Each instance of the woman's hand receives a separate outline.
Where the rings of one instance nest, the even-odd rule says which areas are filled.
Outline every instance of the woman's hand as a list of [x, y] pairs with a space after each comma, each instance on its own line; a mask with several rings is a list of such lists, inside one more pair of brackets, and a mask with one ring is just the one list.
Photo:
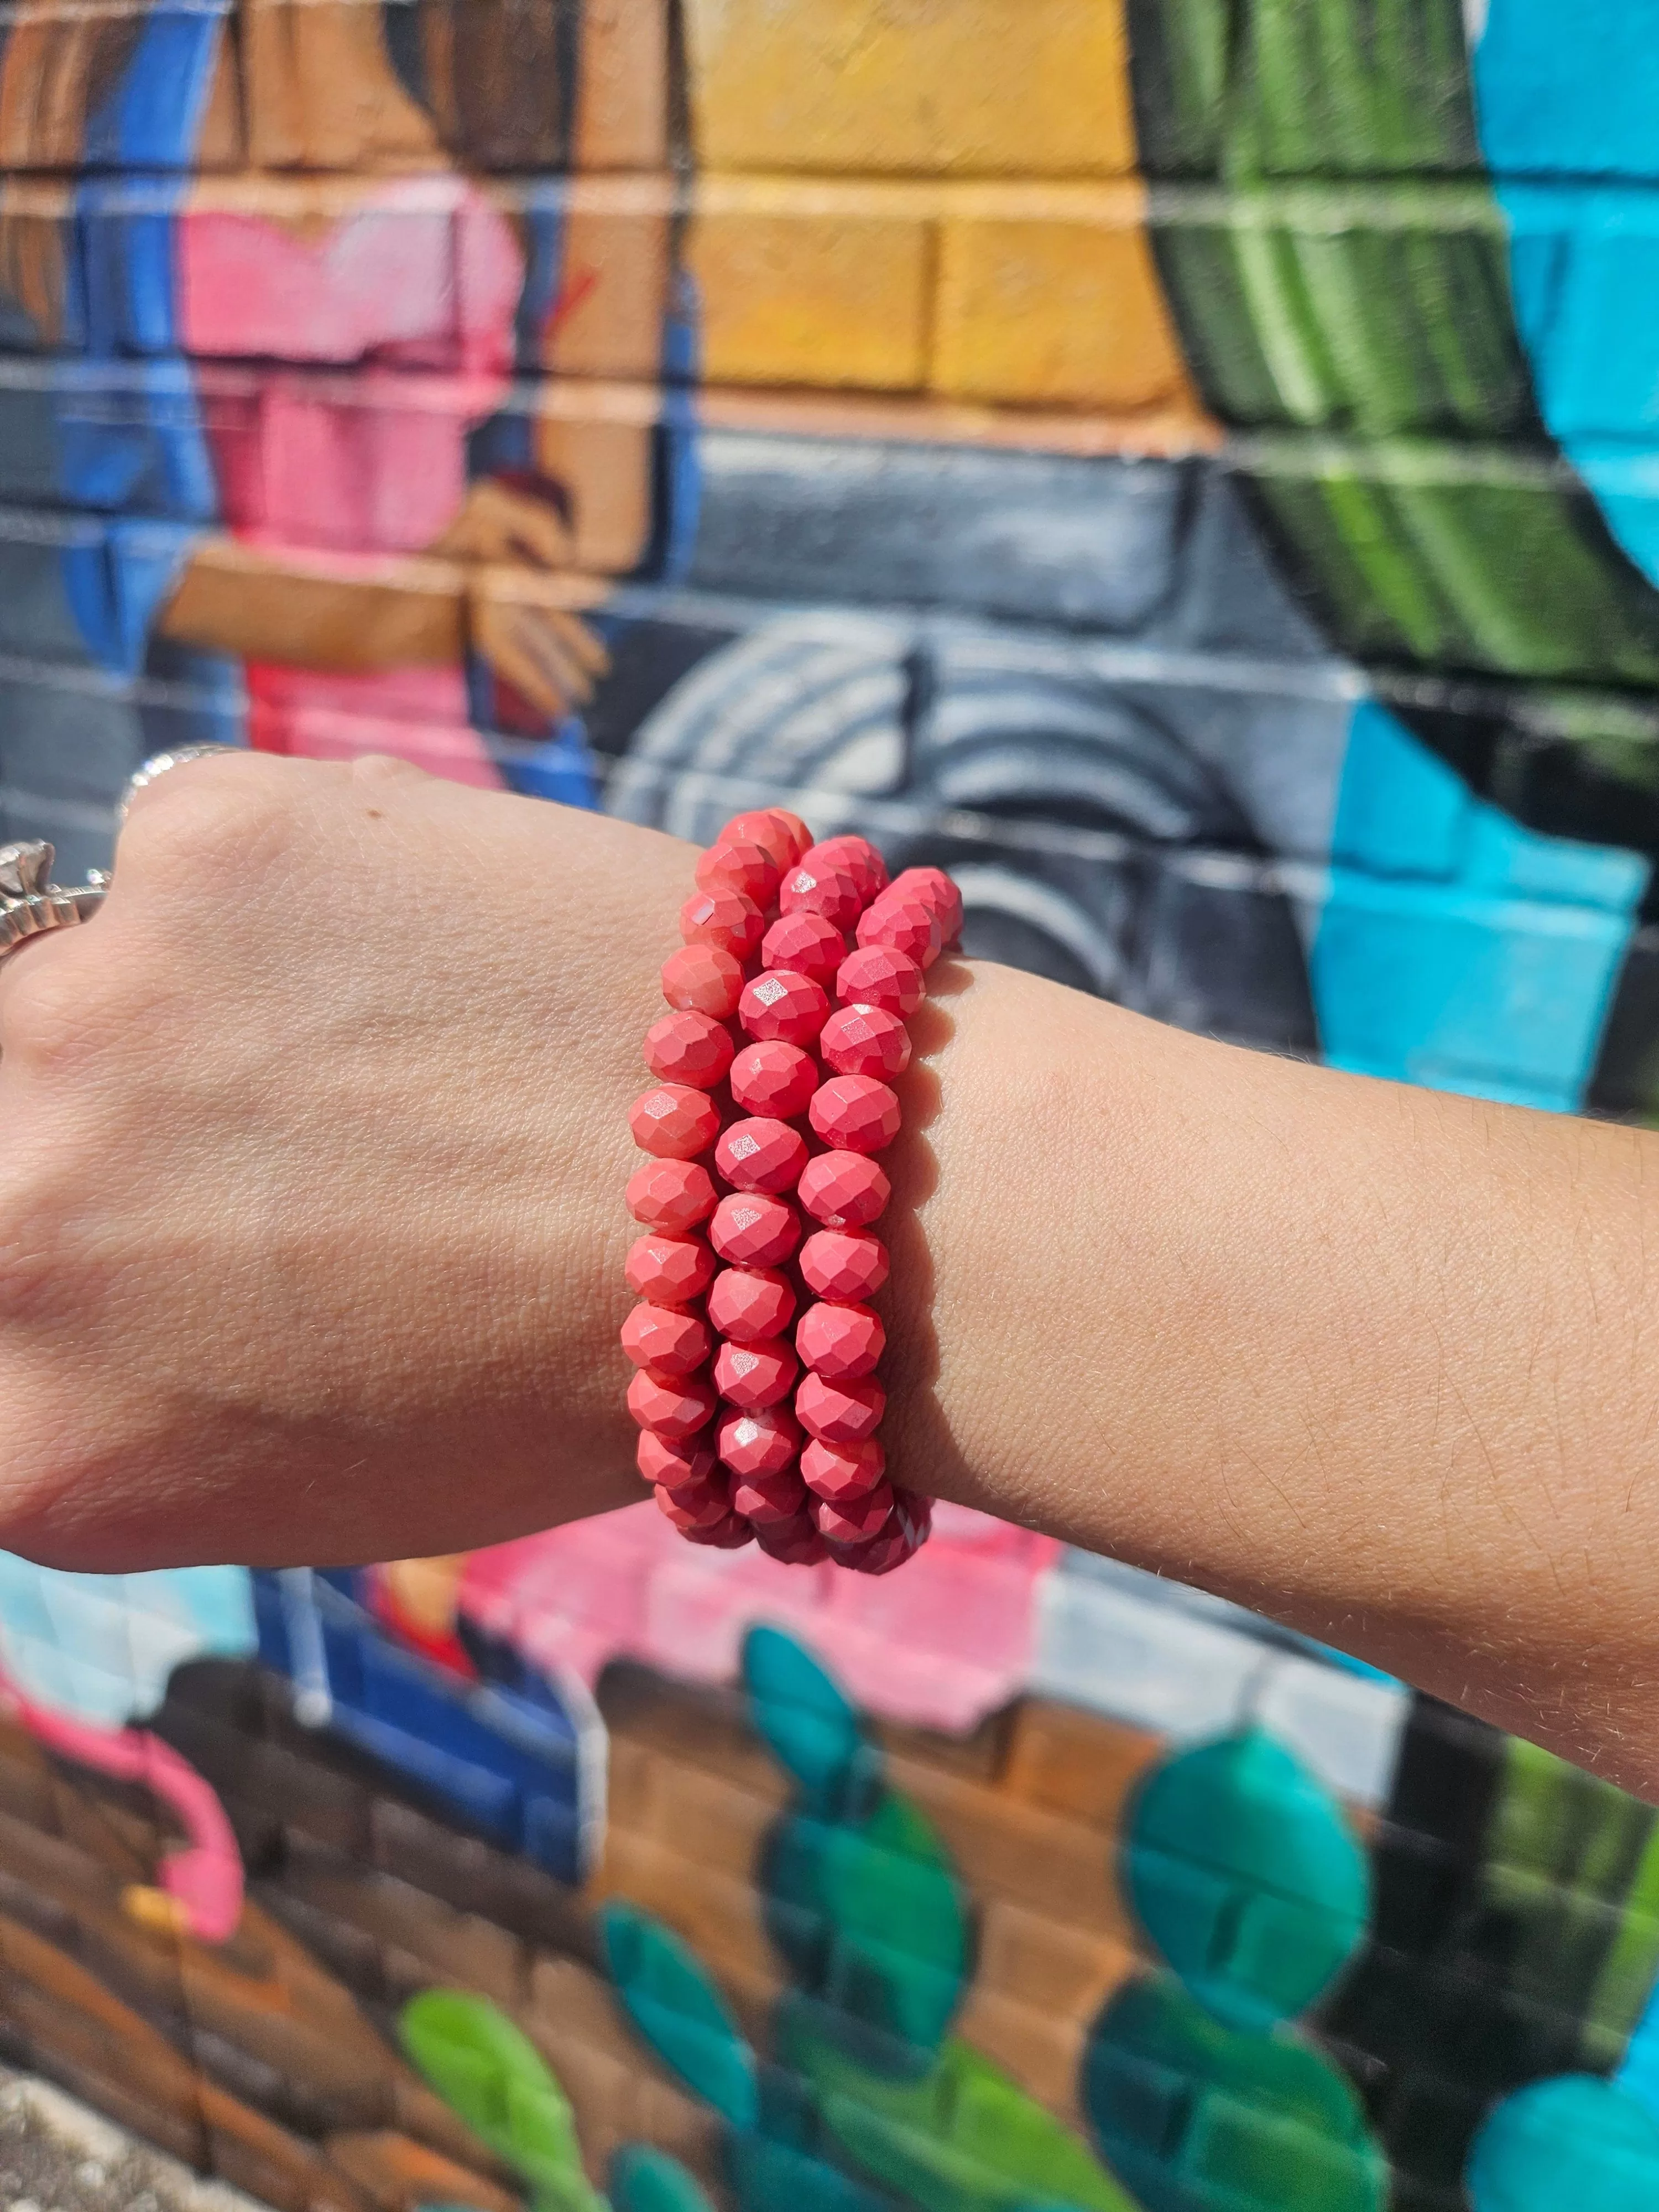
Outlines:
[[530, 801], [458, 789], [383, 759], [337, 766], [245, 756], [180, 767], [138, 796], [121, 841], [113, 891], [92, 925], [31, 945], [0, 969], [0, 1545], [57, 1565], [105, 1569], [207, 1560], [337, 1562], [456, 1549], [639, 1496], [616, 1330], [629, 1303], [620, 1269], [632, 1233], [621, 1192], [635, 1165], [625, 1109], [647, 1079], [637, 1054], [692, 866], [689, 851], [652, 832]]
[[433, 554], [465, 564], [468, 644], [533, 708], [555, 720], [585, 704], [610, 664], [607, 650], [578, 611], [602, 596], [596, 582], [570, 572], [574, 556], [573, 533], [552, 502], [495, 479], [472, 483], [459, 515], [432, 548]]

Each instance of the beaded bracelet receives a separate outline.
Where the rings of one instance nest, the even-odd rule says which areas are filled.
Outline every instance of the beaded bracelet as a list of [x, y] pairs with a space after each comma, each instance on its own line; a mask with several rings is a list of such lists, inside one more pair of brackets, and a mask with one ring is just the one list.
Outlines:
[[629, 1111], [634, 1139], [651, 1158], [628, 1184], [629, 1208], [646, 1230], [629, 1251], [626, 1279], [640, 1298], [621, 1336], [635, 1369], [628, 1406], [641, 1431], [637, 1464], [666, 1516], [690, 1542], [733, 1550], [755, 1540], [774, 1559], [885, 1574], [927, 1540], [932, 1502], [890, 1480], [878, 1432], [886, 1400], [875, 1374], [885, 1344], [882, 1321], [867, 1302], [888, 1279], [889, 1253], [871, 1229], [889, 1201], [889, 1181], [874, 1158], [899, 1133], [901, 1103], [890, 1085], [911, 1059], [906, 1020], [925, 996], [927, 969], [962, 927], [960, 894], [942, 870], [908, 869], [890, 884], [883, 859], [864, 838], [843, 835], [816, 843], [799, 818], [778, 808], [737, 816], [698, 861], [696, 891], [681, 910], [682, 947], [664, 963], [662, 988], [671, 1010], [647, 1031], [644, 1059], [658, 1081]]

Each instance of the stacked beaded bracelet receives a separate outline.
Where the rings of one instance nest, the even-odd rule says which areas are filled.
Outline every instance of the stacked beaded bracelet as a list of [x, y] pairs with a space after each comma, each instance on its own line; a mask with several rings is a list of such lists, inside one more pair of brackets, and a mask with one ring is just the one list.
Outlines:
[[876, 1378], [885, 1333], [868, 1300], [888, 1279], [889, 1254], [871, 1228], [888, 1204], [889, 1181], [874, 1158], [899, 1133], [901, 1104], [890, 1085], [911, 1059], [906, 1020], [925, 996], [925, 970], [961, 930], [960, 894], [941, 870], [910, 869], [890, 884], [882, 858], [864, 838], [842, 836], [814, 845], [804, 823], [781, 809], [735, 817], [697, 865], [697, 890], [681, 910], [682, 945], [661, 972], [669, 1012], [647, 1032], [644, 1059], [659, 1080], [630, 1109], [635, 1141], [653, 1158], [630, 1179], [627, 1203], [647, 1231], [630, 1249], [626, 1278], [641, 1299], [621, 1333], [636, 1372], [628, 1404], [641, 1431], [637, 1462], [664, 1512], [691, 1542], [732, 1549], [753, 1540], [776, 1559], [885, 1574], [927, 1540], [931, 1502], [889, 1480], [878, 1432], [886, 1400]]

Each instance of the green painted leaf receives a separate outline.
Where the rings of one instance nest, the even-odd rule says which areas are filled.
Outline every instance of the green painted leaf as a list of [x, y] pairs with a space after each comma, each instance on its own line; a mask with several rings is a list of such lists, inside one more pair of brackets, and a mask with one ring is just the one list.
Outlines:
[[779, 2010], [779, 2058], [799, 2070], [817, 2093], [826, 2131], [843, 2156], [877, 2182], [930, 2212], [1037, 2212], [1037, 2208], [1076, 2208], [1078, 2212], [1135, 2212], [1131, 2200], [1084, 2143], [991, 2062], [958, 2040], [947, 2040], [931, 2070], [919, 2077], [887, 2076], [848, 2046], [834, 2014], [807, 1999], [785, 1999]]
[[659, 2057], [701, 2097], [735, 2126], [744, 2130], [755, 2124], [758, 2103], [754, 2054], [704, 1966], [693, 1952], [660, 1922], [626, 1904], [612, 1901], [599, 1916], [603, 1956], [616, 1993], [638, 2033]]
[[538, 2206], [548, 2212], [603, 2212], [603, 2201], [588, 2184], [582, 2165], [572, 2108], [560, 2084], [535, 2048], [499, 2008], [483, 1999], [453, 1991], [432, 1989], [408, 2002], [398, 2018], [400, 2041], [412, 2064], [448, 2106], [525, 2179]]
[[1364, 1933], [1371, 1905], [1369, 1863], [1334, 1799], [1286, 1749], [1257, 1729], [1187, 1752], [1153, 1772], [1138, 1791], [1125, 1831], [1124, 1871], [1128, 1895], [1147, 1935], [1195, 1999], [1226, 2026], [1259, 2030], [1304, 2010], [1340, 1972]]
[[1147, 2212], [1212, 2212], [1219, 2203], [1243, 2212], [1380, 2212], [1387, 2194], [1387, 2168], [1348, 2077], [1287, 2029], [1268, 2035], [1231, 2029], [1212, 2016], [1171, 1975], [1158, 1975], [1130, 1983], [1115, 1994], [1092, 2029], [1080, 2084], [1085, 2107], [1108, 2165]]

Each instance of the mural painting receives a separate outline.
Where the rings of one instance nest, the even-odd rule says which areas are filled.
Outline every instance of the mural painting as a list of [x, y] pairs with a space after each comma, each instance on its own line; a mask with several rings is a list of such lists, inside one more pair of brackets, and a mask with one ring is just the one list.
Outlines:
[[[778, 799], [957, 875], [969, 947], [1237, 1042], [1559, 1112], [1659, 1112], [1659, 4], [1607, 0], [1583, 23], [1525, 0], [14, 0], [0, 12], [0, 813], [78, 868], [107, 860], [116, 793], [147, 753], [202, 738], [319, 758], [392, 750], [444, 775], [705, 835], [738, 807]], [[76, 2110], [279, 2212], [1635, 2212], [1659, 2202], [1659, 1838], [1650, 1808], [1267, 1621], [957, 1510], [891, 1585], [684, 1548], [648, 1505], [484, 1553], [326, 1571], [60, 1575], [0, 1555], [0, 2189]]]

